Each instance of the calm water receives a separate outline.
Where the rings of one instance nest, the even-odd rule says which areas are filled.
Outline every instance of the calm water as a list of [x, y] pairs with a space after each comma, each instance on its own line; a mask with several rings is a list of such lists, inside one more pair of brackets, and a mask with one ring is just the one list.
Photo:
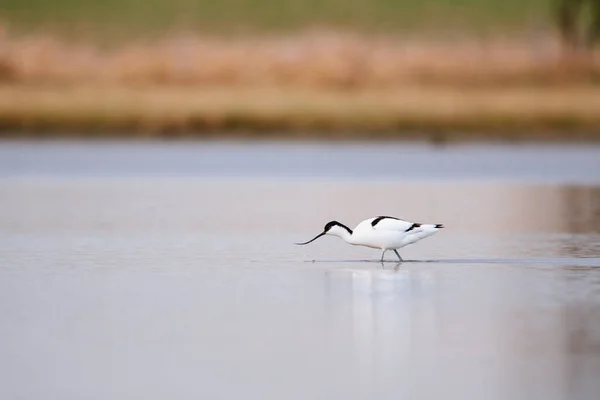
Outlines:
[[[440, 149], [422, 145], [360, 144], [42, 143], [0, 142], [0, 399], [10, 399], [599, 399], [600, 391], [600, 147], [511, 146], [454, 146]], [[332, 218], [352, 225], [378, 213], [447, 225], [447, 229], [400, 252], [410, 263], [378, 262], [379, 251], [351, 246], [329, 236], [302, 248], [291, 243], [312, 238]]]

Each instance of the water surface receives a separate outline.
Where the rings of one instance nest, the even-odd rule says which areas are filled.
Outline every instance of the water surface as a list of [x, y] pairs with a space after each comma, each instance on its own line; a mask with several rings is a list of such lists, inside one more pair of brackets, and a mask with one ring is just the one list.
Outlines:
[[[306, 144], [6, 142], [0, 145], [0, 397], [10, 399], [248, 398], [253, 399], [413, 399], [597, 399], [600, 393], [600, 152], [598, 147], [524, 146], [455, 146], [440, 149], [421, 145], [369, 144]], [[332, 218], [353, 226], [362, 219], [381, 214], [447, 225], [445, 230], [400, 252], [408, 262], [378, 262], [379, 251], [351, 246], [327, 236], [306, 247], [293, 246], [293, 242], [312, 238]]]

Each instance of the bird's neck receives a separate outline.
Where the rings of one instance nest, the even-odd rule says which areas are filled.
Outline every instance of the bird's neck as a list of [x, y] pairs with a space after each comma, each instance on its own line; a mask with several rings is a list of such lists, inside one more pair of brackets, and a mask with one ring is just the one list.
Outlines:
[[334, 232], [332, 232], [334, 235], [339, 237], [346, 242], [350, 244], [354, 244], [353, 236], [352, 233], [353, 233], [351, 229], [350, 229], [344, 225], [342, 225]]

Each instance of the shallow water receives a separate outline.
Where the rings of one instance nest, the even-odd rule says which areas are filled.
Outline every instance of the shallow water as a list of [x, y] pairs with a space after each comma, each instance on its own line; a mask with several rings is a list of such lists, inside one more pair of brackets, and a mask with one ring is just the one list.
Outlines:
[[[78, 143], [0, 143], [0, 399], [248, 398], [253, 399], [435, 399], [597, 399], [600, 393], [600, 147], [427, 146], [378, 144]], [[379, 251], [351, 246], [328, 236], [301, 248], [291, 243], [312, 238], [332, 218], [352, 226], [364, 218], [381, 214], [447, 225], [445, 230], [400, 252], [408, 262], [378, 262]]]

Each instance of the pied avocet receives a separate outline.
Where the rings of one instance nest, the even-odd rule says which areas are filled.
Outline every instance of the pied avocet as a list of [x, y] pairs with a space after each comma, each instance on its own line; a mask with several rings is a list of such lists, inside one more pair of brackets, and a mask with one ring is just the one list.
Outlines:
[[358, 224], [353, 231], [342, 223], [335, 221], [331, 221], [326, 224], [323, 231], [311, 240], [296, 245], [305, 245], [310, 243], [322, 236], [329, 234], [339, 237], [349, 244], [381, 249], [382, 251], [381, 262], [386, 251], [393, 250], [398, 257], [400, 261], [404, 261], [396, 249], [407, 246], [436, 233], [439, 229], [443, 228], [443, 224], [425, 224], [415, 223], [393, 217], [385, 216], [381, 216], [365, 220]]

